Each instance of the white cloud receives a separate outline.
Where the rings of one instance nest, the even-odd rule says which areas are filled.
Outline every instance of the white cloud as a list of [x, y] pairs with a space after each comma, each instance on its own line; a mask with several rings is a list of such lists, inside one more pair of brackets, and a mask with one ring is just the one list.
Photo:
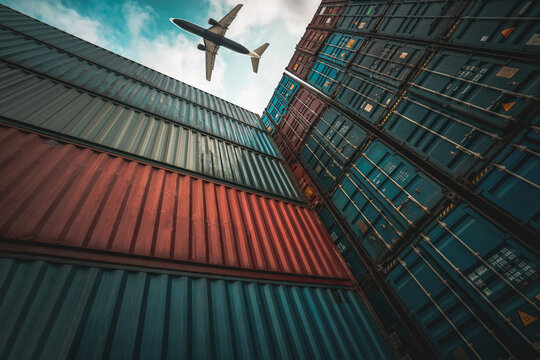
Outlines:
[[[95, 44], [116, 52], [135, 61], [260, 114], [268, 102], [292, 54], [297, 43], [318, 6], [319, 0], [247, 0], [226, 35], [253, 50], [265, 42], [269, 42], [270, 46], [262, 57], [258, 74], [252, 74], [250, 59], [225, 49], [220, 49], [212, 76], [212, 82], [205, 81], [205, 65], [204, 52], [195, 48], [202, 40], [171, 25], [171, 30], [163, 33], [148, 30], [154, 29], [159, 16], [149, 5], [142, 6], [130, 0], [121, 6], [121, 15], [126, 29], [115, 29], [108, 25], [107, 19], [112, 14], [105, 14], [102, 18], [84, 16], [62, 4], [62, 0], [51, 0], [47, 2], [35, 0], [16, 1], [12, 0], [1, 0], [9, 6]], [[209, 6], [208, 17], [219, 20], [237, 4], [236, 0], [206, 0]]]

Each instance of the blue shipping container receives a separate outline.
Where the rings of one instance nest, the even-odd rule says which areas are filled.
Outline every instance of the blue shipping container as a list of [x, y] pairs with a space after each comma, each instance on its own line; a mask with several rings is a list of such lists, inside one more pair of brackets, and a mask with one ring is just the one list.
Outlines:
[[330, 191], [336, 184], [336, 183], [345, 170], [346, 164], [351, 160], [353, 155], [367, 137], [367, 133], [335, 108], [329, 107], [325, 113], [318, 120], [300, 153], [300, 158], [314, 180], [325, 191]]
[[390, 252], [404, 236], [405, 232], [416, 224], [425, 215], [430, 213], [443, 197], [442, 188], [432, 180], [377, 140], [368, 145], [352, 165], [335, 191], [332, 200], [337, 209], [347, 221], [353, 232], [357, 234], [359, 242], [366, 250], [373, 260], [377, 261]]
[[540, 5], [540, 1], [518, 0], [513, 1], [503, 0], [487, 0], [485, 1], [471, 1], [462, 14], [455, 29], [449, 38], [448, 42], [485, 49], [491, 49], [508, 51], [516, 53], [540, 54], [540, 48]]
[[508, 212], [526, 225], [540, 231], [540, 129], [538, 125], [540, 118], [537, 117], [535, 124], [530, 126], [519, 134], [495, 159], [489, 167], [491, 171], [479, 185], [478, 190], [483, 196]]
[[275, 91], [274, 95], [280, 97], [283, 103], [287, 108], [294, 97], [296, 93], [299, 89], [299, 84], [289, 76], [284, 73]]
[[345, 70], [340, 66], [326, 62], [321, 60], [317, 60], [313, 66], [307, 78], [307, 82], [316, 88], [329, 96], [333, 96], [339, 85], [341, 79], [345, 73]]
[[510, 237], [462, 203], [444, 218], [436, 219], [419, 238], [417, 245], [412, 245], [399, 255], [399, 264], [388, 274], [388, 280], [412, 315], [440, 352], [442, 358], [460, 358], [473, 357], [489, 359], [505, 358], [532, 359], [538, 357], [538, 348], [534, 349], [540, 327], [540, 313], [537, 300], [540, 289], [538, 268], [540, 261]]
[[435, 55], [411, 85], [399, 104], [392, 112], [384, 126], [383, 130], [453, 177], [458, 178], [466, 177], [484, 168], [488, 159], [501, 147], [506, 128], [515, 124], [516, 120], [531, 103], [538, 100], [535, 88], [540, 75], [540, 67], [528, 64], [448, 51], [441, 51]]
[[247, 281], [236, 279], [205, 278], [198, 275], [154, 273], [52, 263], [44, 261], [26, 261], [2, 258], [0, 262], [0, 286], [3, 290], [0, 306], [0, 353], [3, 359], [43, 358], [48, 359], [82, 358], [165, 359], [390, 359], [392, 356], [374, 320], [359, 295], [354, 290]]
[[280, 97], [278, 97], [275, 91], [266, 109], [266, 111], [276, 126], [281, 122], [285, 115], [287, 111], [287, 105], [282, 101]]
[[275, 131], [275, 127], [266, 112], [264, 112], [261, 118], [262, 121], [265, 127], [270, 134], [273, 134]]
[[362, 45], [364, 38], [360, 36], [340, 33], [338, 32], [333, 32], [327, 39], [319, 54], [319, 58], [326, 60], [346, 68], [352, 60], [356, 52]]

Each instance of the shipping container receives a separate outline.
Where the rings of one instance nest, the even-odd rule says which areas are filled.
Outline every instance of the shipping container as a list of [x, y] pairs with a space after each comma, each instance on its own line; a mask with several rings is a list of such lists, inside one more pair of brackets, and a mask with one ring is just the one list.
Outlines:
[[271, 136], [275, 131], [275, 127], [270, 119], [270, 118], [266, 112], [264, 112], [261, 118], [261, 120], [265, 126], [266, 129], [269, 133]]
[[303, 193], [306, 199], [308, 200], [312, 207], [316, 207], [320, 205], [323, 200], [317, 189], [317, 188], [309, 176], [301, 165], [297, 161], [291, 165], [291, 170], [296, 181]]
[[488, 167], [480, 174], [485, 177], [476, 190], [483, 196], [508, 212], [525, 225], [540, 231], [540, 127], [538, 126], [540, 119], [537, 115], [535, 122], [524, 130], [510, 142]]
[[119, 55], [102, 48], [15, 11], [0, 4], [0, 23], [4, 29], [12, 30], [21, 33], [34, 40], [61, 51], [69, 53], [77, 57], [99, 65], [116, 73], [120, 73], [145, 84], [149, 87], [155, 87], [173, 96], [177, 96], [206, 108], [213, 110], [233, 119], [239, 120], [256, 128], [262, 128], [257, 115], [249, 111], [215, 96], [207, 93]]
[[411, 38], [415, 40], [434, 41], [440, 39], [448, 34], [451, 30], [461, 12], [468, 1], [458, 0], [436, 0], [432, 1], [416, 0], [403, 0], [392, 2], [388, 7], [377, 29], [378, 34], [396, 37], [402, 37]]
[[358, 2], [350, 1], [341, 14], [339, 23], [337, 27], [337, 31], [346, 31], [366, 34], [375, 30], [380, 21], [382, 16], [389, 6], [390, 2], [386, 1], [364, 1]]
[[331, 191], [335, 186], [346, 169], [347, 164], [351, 161], [354, 154], [367, 137], [367, 133], [361, 128], [356, 125], [344, 115], [333, 107], [329, 107], [323, 115], [319, 119], [309, 136], [301, 152], [300, 157], [301, 161], [315, 181], [324, 192]]
[[385, 131], [454, 178], [462, 178], [484, 169], [487, 160], [503, 145], [503, 137], [516, 128], [518, 119], [538, 100], [538, 92], [539, 66], [505, 59], [494, 58], [445, 50], [437, 52], [410, 86], [397, 107], [392, 111], [384, 127]]
[[301, 50], [315, 56], [318, 52], [321, 47], [324, 43], [329, 33], [328, 31], [307, 28], [306, 31], [300, 40], [296, 47]]
[[313, 56], [298, 50], [296, 50], [293, 55], [286, 69], [288, 71], [300, 78], [300, 79], [305, 80], [311, 70], [315, 60], [315, 57]]
[[355, 279], [359, 282], [363, 280], [368, 273], [367, 267], [361, 260], [359, 256], [356, 252], [348, 238], [338, 224], [336, 220], [327, 207], [323, 207], [319, 210], [318, 215], [329, 233], [336, 246], [338, 251], [341, 255], [349, 268]]
[[346, 4], [346, 0], [341, 2], [321, 3], [314, 16], [311, 22], [309, 23], [308, 28], [315, 28], [319, 29], [331, 30], [335, 28], [339, 21], [340, 16]]
[[275, 91], [269, 102], [265, 110], [268, 115], [273, 123], [277, 126], [280, 124], [287, 111], [287, 107], [281, 98], [276, 95]]
[[2, 298], [0, 305], [1, 328], [0, 353], [4, 359], [47, 358], [64, 359], [68, 358], [219, 359], [391, 359], [392, 354], [362, 298], [355, 291], [348, 289], [247, 281], [233, 278], [202, 277], [194, 274], [145, 272], [139, 269], [125, 269], [96, 267], [91, 264], [72, 264], [49, 260], [5, 258], [0, 259]]
[[454, 30], [449, 37], [448, 42], [488, 50], [506, 51], [511, 53], [536, 54], [540, 54], [540, 23], [538, 19], [540, 15], [540, 5], [539, 1], [521, 0], [512, 1], [502, 0], [488, 0], [486, 1], [471, 1], [461, 15]]
[[295, 160], [295, 156], [289, 147], [286, 140], [284, 139], [280, 133], [276, 131], [273, 135], [273, 138], [276, 144], [276, 145], [282, 156], [286, 165], [291, 165]]
[[281, 100], [282, 103], [288, 108], [289, 104], [294, 97], [297, 92], [299, 88], [299, 84], [293, 79], [289, 76], [284, 73], [275, 91], [274, 96]]
[[328, 38], [319, 53], [317, 58], [325, 60], [346, 68], [352, 60], [357, 50], [361, 48], [364, 38], [360, 36], [334, 32]]
[[368, 78], [372, 82], [377, 82], [381, 85], [388, 85], [395, 88], [400, 88], [404, 85], [414, 72], [416, 68], [424, 58], [427, 52], [428, 45], [420, 45], [414, 44], [404, 41], [391, 40], [372, 37], [366, 41], [366, 45], [358, 51], [356, 56], [351, 65], [350, 69], [355, 73]]
[[[221, 140], [193, 130], [108, 101], [97, 96], [80, 92], [76, 89], [22, 71], [0, 63], [0, 115], [12, 122], [19, 123], [65, 136], [77, 142], [87, 142], [97, 147], [104, 147], [131, 157], [142, 158], [161, 163], [171, 167], [183, 169], [228, 182], [293, 199], [299, 199], [299, 194], [284, 166], [279, 160]], [[269, 148], [274, 149], [273, 144], [269, 143]]]
[[[13, 240], [21, 247], [35, 245], [40, 253], [39, 247], [50, 248], [56, 253], [75, 251], [71, 256], [84, 258], [91, 253], [115, 256], [121, 260], [129, 262], [131, 257], [173, 262], [174, 266], [182, 268], [184, 264], [202, 267], [207, 273], [238, 269], [258, 271], [257, 276], [297, 274], [306, 282], [312, 276], [324, 281], [334, 279], [348, 282], [346, 270], [341, 266], [332, 243], [315, 213], [304, 207], [242, 190], [85, 148], [28, 133], [12, 128], [2, 127], [0, 133], [0, 161], [3, 175], [0, 179], [0, 238]], [[266, 176], [269, 182], [276, 174], [269, 171]]]
[[532, 359], [538, 357], [537, 335], [540, 330], [538, 299], [540, 288], [538, 267], [540, 260], [521, 246], [510, 236], [469, 208], [465, 203], [434, 220], [419, 237], [416, 242], [399, 255], [397, 266], [389, 273], [388, 280], [410, 312], [440, 353], [441, 358], [479, 358], [492, 359], [501, 358]]
[[0, 29], [0, 59], [38, 74], [47, 76], [53, 80], [60, 80], [91, 94], [98, 94], [102, 97], [140, 111], [194, 128], [236, 143], [275, 156], [275, 150], [271, 146], [266, 134], [260, 129], [220, 114], [171, 94], [126, 77], [122, 74], [114, 72], [87, 61], [83, 61], [77, 58], [26, 38], [21, 35], [5, 29]]
[[312, 92], [305, 88], [301, 88], [291, 103], [287, 114], [280, 127], [282, 133], [295, 152], [298, 152], [303, 143], [304, 139], [312, 125], [318, 118], [321, 113], [326, 109], [326, 103]]
[[335, 95], [341, 83], [341, 80], [345, 73], [345, 69], [338, 65], [322, 60], [317, 60], [313, 66], [306, 80], [310, 84], [317, 89], [329, 96]]
[[346, 220], [352, 230], [357, 236], [360, 243], [374, 261], [379, 261], [393, 250], [406, 236], [407, 230], [415, 227], [418, 222], [433, 211], [443, 198], [443, 189], [430, 178], [380, 142], [376, 139], [363, 150], [359, 152], [359, 156], [348, 170], [336, 189], [332, 199], [333, 204]]

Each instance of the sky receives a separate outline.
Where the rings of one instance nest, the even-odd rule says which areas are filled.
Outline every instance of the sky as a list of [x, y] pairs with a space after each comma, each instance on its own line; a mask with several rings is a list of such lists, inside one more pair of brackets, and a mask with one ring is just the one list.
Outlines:
[[[292, 55], [295, 47], [316, 10], [320, 0], [176, 0], [168, 1], [128, 0], [0, 0], [5, 5], [97, 45], [107, 49], [250, 110], [260, 115], [266, 106]], [[207, 22], [210, 17], [218, 21], [240, 1], [245, 4], [225, 35], [252, 50], [267, 42], [271, 43], [260, 61], [258, 75], [252, 72], [250, 58], [225, 48], [219, 49], [211, 82], [206, 81], [204, 52], [197, 49], [197, 44], [203, 43], [202, 39], [178, 28], [169, 21], [171, 17], [185, 19], [204, 27], [210, 27]]]

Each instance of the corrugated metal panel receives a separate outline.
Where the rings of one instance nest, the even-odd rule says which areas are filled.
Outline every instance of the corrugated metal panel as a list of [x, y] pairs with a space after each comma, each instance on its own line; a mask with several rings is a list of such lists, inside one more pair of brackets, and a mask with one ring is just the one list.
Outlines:
[[346, 165], [352, 158], [356, 151], [367, 137], [367, 133], [333, 107], [329, 107], [325, 113], [319, 120], [313, 129], [302, 150], [300, 156], [302, 162], [308, 170], [315, 181], [324, 191], [328, 191], [332, 190], [341, 176], [346, 170]]
[[274, 124], [279, 125], [282, 119], [287, 111], [287, 107], [281, 98], [276, 95], [275, 91], [269, 102], [267, 106], [266, 111], [270, 118]]
[[280, 125], [282, 133], [286, 138], [287, 142], [291, 145], [294, 151], [298, 152], [303, 143], [304, 139], [312, 125], [318, 118], [321, 113], [325, 110], [327, 106], [325, 102], [311, 92], [304, 88], [301, 88], [291, 103], [287, 114], [284, 120]]
[[309, 176], [304, 170], [302, 166], [296, 161], [291, 167], [291, 171], [304, 195], [313, 207], [317, 207], [321, 202], [322, 198], [318, 191], [316, 187]]
[[286, 69], [300, 78], [305, 80], [310, 71], [313, 65], [314, 61], [314, 57], [303, 52], [297, 50], [293, 55]]
[[304, 34], [297, 45], [297, 48], [314, 55], [318, 52], [320, 48], [324, 43], [326, 39], [330, 32], [325, 31], [307, 28]]
[[385, 84], [398, 88], [405, 84], [407, 79], [423, 58], [427, 51], [427, 45], [421, 45], [411, 44], [406, 42], [383, 39], [372, 37], [367, 42], [365, 47], [358, 51], [356, 57], [351, 65], [351, 71], [369, 78], [369, 81], [374, 82], [376, 81], [382, 85]]
[[380, 25], [376, 30], [379, 34], [414, 38], [416, 40], [433, 40], [444, 37], [456, 22], [456, 17], [467, 3], [467, 1], [457, 0], [438, 0], [432, 1], [414, 0], [392, 2], [384, 16]]
[[0, 350], [3, 359], [41, 358], [46, 359], [86, 358], [169, 359], [391, 359], [391, 354], [360, 296], [351, 290], [255, 283], [234, 280], [201, 278], [187, 275], [172, 275], [88, 267], [39, 261], [26, 261], [0, 258], [2, 298], [0, 302], [1, 335]]
[[380, 142], [376, 140], [360, 153], [360, 157], [352, 165], [336, 190], [332, 200], [337, 209], [344, 217], [349, 224], [354, 233], [358, 235], [360, 243], [374, 260], [378, 260], [393, 249], [405, 235], [406, 231], [414, 226], [440, 202], [443, 197], [442, 188], [431, 179]]
[[295, 160], [295, 158], [293, 154], [287, 145], [286, 141], [280, 134], [276, 132], [273, 137], [277, 147], [282, 155], [286, 164], [289, 165]]
[[341, 66], [324, 61], [318, 59], [313, 66], [306, 80], [309, 83], [314, 87], [326, 94], [332, 97], [338, 89], [341, 83], [341, 79], [345, 73], [345, 69]]
[[524, 63], [443, 50], [435, 54], [410, 86], [401, 103], [394, 109], [383, 129], [397, 139], [455, 178], [464, 177], [483, 168], [490, 157], [500, 148], [503, 136], [530, 104], [538, 100], [537, 82], [540, 75], [540, 67]]
[[493, 49], [534, 54], [540, 54], [540, 23], [538, 19], [540, 15], [540, 5], [539, 1], [521, 0], [512, 1], [502, 0], [491, 0], [487, 1], [469, 1], [468, 6], [461, 16], [448, 41], [453, 43], [487, 49]]
[[275, 127], [270, 119], [270, 118], [267, 113], [263, 113], [261, 119], [266, 128], [267, 131], [271, 134], [273, 134], [275, 130]]
[[364, 40], [364, 38], [360, 36], [340, 33], [338, 32], [333, 32], [328, 38], [318, 55], [320, 59], [323, 59], [344, 67], [347, 67], [352, 60], [356, 52], [361, 46]]
[[334, 28], [338, 24], [340, 16], [346, 4], [345, 0], [344, 2], [338, 3], [340, 2], [328, 3], [321, 3], [308, 27], [311, 28], [321, 28], [330, 30]]
[[222, 185], [72, 145], [61, 143], [11, 128], [2, 127], [0, 133], [0, 162], [2, 169], [0, 180], [0, 238], [115, 253], [218, 266], [330, 278], [347, 279], [346, 271], [340, 264], [330, 239], [314, 213], [307, 208]]
[[299, 199], [300, 195], [282, 162], [277, 159], [265, 156], [161, 119], [153, 117], [57, 83], [47, 79], [40, 78], [9, 66], [0, 64], [0, 115], [17, 121], [134, 155], [158, 161], [169, 165], [266, 192], [293, 199]]
[[465, 205], [460, 205], [443, 219], [437, 219], [424, 231], [417, 244], [408, 248], [400, 255], [399, 264], [388, 276], [389, 281], [413, 316], [444, 357], [459, 354], [466, 354], [472, 358], [475, 350], [479, 358], [491, 359], [502, 358], [531, 359], [538, 356], [537, 337], [540, 327], [538, 302], [533, 300], [540, 292], [540, 285], [538, 268], [540, 261], [511, 238]]
[[83, 61], [68, 54], [56, 50], [0, 27], [0, 58], [11, 63], [24, 67], [91, 92], [96, 93], [140, 111], [144, 111], [163, 118], [205, 131], [211, 134], [276, 157], [277, 152], [272, 146], [267, 135], [262, 131], [247, 125], [237, 120], [229, 118], [187, 101], [181, 98], [129, 78], [89, 62]]
[[340, 17], [340, 21], [337, 27], [338, 30], [354, 31], [360, 33], [368, 33], [372, 31], [379, 22], [382, 15], [390, 3], [387, 1], [363, 1], [361, 2], [350, 2], [343, 11]]
[[299, 84], [293, 79], [284, 73], [275, 91], [275, 95], [281, 100], [283, 104], [287, 107], [299, 89]]
[[64, 50], [72, 53], [108, 68], [161, 89], [218, 112], [251, 125], [258, 128], [262, 128], [257, 115], [249, 111], [215, 96], [209, 94], [126, 58], [94, 45], [48, 25], [26, 16], [0, 4], [0, 23], [8, 27]]
[[488, 169], [492, 170], [479, 185], [478, 190], [483, 196], [507, 211], [525, 224], [540, 231], [540, 129], [538, 125], [540, 118], [536, 117], [536, 124], [531, 125], [517, 136], [497, 157]]
[[339, 226], [336, 220], [327, 208], [323, 207], [318, 213], [318, 215], [321, 219], [322, 222], [330, 234], [330, 236], [334, 242], [339, 252], [350, 269], [354, 277], [360, 282], [368, 273], [367, 269], [363, 262], [362, 262], [345, 234]]

